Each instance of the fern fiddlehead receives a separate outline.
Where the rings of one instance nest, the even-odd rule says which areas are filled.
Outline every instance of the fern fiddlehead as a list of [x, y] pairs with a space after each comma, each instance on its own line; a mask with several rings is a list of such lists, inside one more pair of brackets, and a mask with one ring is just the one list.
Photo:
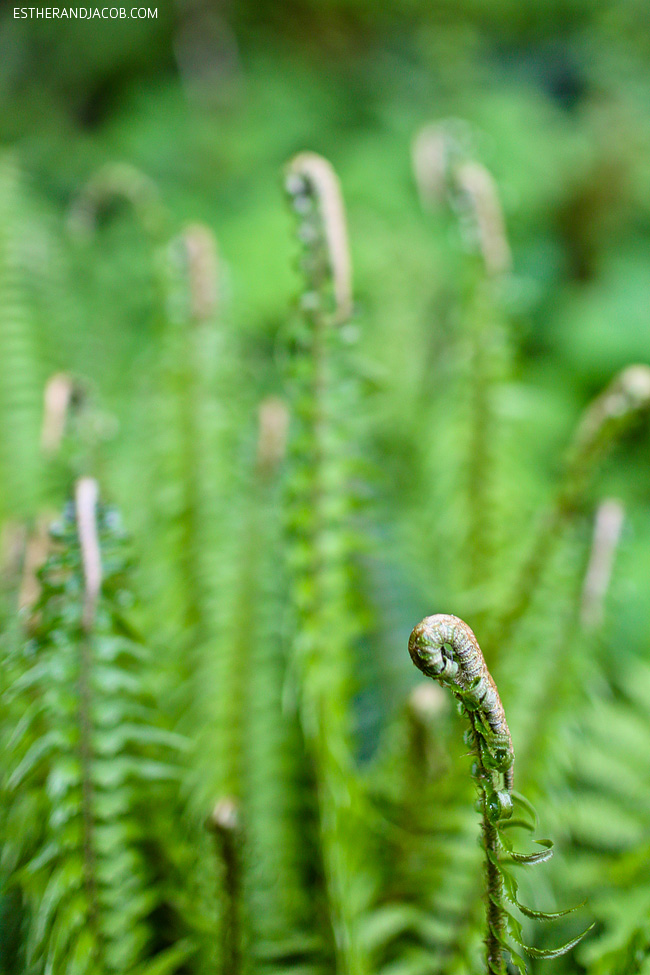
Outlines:
[[179, 720], [187, 720], [202, 650], [218, 631], [218, 592], [223, 588], [224, 542], [229, 537], [222, 530], [224, 478], [224, 361], [223, 334], [218, 317], [219, 262], [214, 234], [204, 225], [189, 225], [171, 240], [164, 253], [161, 288], [164, 294], [159, 361], [153, 371], [156, 387], [149, 391], [156, 408], [147, 412], [143, 425], [148, 441], [138, 446], [151, 453], [149, 491], [137, 500], [143, 505], [142, 518], [149, 524], [151, 541], [144, 566], [161, 641], [172, 650]]
[[[456, 494], [463, 502], [458, 514], [462, 519], [462, 550], [448, 567], [452, 577], [458, 573], [460, 588], [468, 588], [485, 601], [486, 580], [492, 579], [506, 532], [504, 507], [500, 501], [505, 479], [503, 458], [507, 453], [501, 403], [510, 356], [507, 330], [504, 326], [503, 299], [511, 266], [511, 257], [497, 185], [489, 171], [479, 162], [471, 158], [449, 122], [424, 127], [413, 142], [413, 166], [422, 204], [429, 209], [446, 201], [465, 244], [453, 276], [461, 283], [456, 296], [460, 311], [458, 324], [449, 347], [456, 366], [448, 380], [456, 385], [452, 392], [445, 388], [443, 401], [439, 391], [428, 392], [428, 399], [437, 407], [428, 423], [427, 441], [431, 441], [431, 423], [437, 443], [432, 453], [432, 490], [438, 494], [440, 477], [436, 462], [442, 450], [449, 451], [449, 471], [443, 477], [459, 481], [445, 505], [452, 509]], [[454, 418], [450, 434], [450, 415]]]
[[341, 382], [342, 342], [351, 308], [350, 271], [343, 206], [338, 181], [329, 163], [313, 153], [301, 153], [289, 165], [286, 187], [298, 224], [298, 235], [303, 245], [302, 268], [306, 282], [293, 359], [292, 436], [290, 443], [290, 463], [294, 486], [290, 506], [291, 552], [295, 614], [294, 656], [299, 687], [299, 704], [302, 724], [316, 779], [325, 882], [337, 972], [347, 975], [359, 975], [367, 970], [359, 932], [359, 922], [364, 886], [363, 833], [360, 829], [360, 791], [354, 766], [352, 744], [350, 651], [358, 622], [351, 617], [349, 572], [350, 550], [349, 504], [345, 488], [347, 469], [339, 426], [342, 416], [348, 424], [356, 409], [343, 399], [355, 391], [354, 381]]
[[[487, 972], [496, 975], [505, 975], [506, 971], [502, 948], [505, 935], [505, 917], [502, 905], [502, 880], [497, 861], [499, 851], [496, 821], [511, 814], [514, 755], [512, 740], [498, 691], [485, 663], [481, 650], [471, 629], [459, 618], [446, 614], [427, 618], [414, 629], [409, 640], [409, 652], [414, 663], [424, 674], [451, 688], [470, 722], [471, 742], [477, 761], [473, 772], [482, 794], [483, 821], [482, 826], [486, 860], [487, 932], [486, 943]], [[503, 775], [502, 789], [495, 785], [495, 772]]]
[[118, 200], [129, 203], [138, 222], [147, 236], [155, 243], [161, 243], [169, 220], [167, 212], [161, 200], [158, 188], [154, 181], [135, 167], [127, 163], [108, 163], [95, 172], [84, 186], [71, 207], [68, 219], [69, 227], [73, 234], [80, 238], [87, 238], [94, 232], [100, 213]]
[[504, 822], [511, 817], [514, 802], [523, 802], [513, 791], [514, 749], [503, 706], [496, 686], [489, 672], [475, 635], [466, 623], [455, 616], [439, 614], [426, 618], [414, 628], [409, 639], [409, 653], [414, 664], [426, 675], [451, 689], [458, 702], [460, 711], [469, 720], [470, 728], [467, 739], [476, 757], [472, 772], [478, 787], [482, 822], [483, 846], [485, 851], [486, 969], [489, 975], [507, 975], [504, 950], [508, 950], [512, 961], [519, 971], [525, 971], [525, 964], [508, 943], [507, 936], [513, 938], [530, 954], [540, 957], [554, 957], [571, 949], [587, 932], [559, 948], [547, 951], [526, 947], [521, 940], [521, 926], [505, 907], [505, 897], [526, 916], [547, 921], [568, 912], [549, 914], [528, 909], [518, 901], [516, 880], [505, 868], [505, 862], [532, 863], [542, 862], [552, 856], [551, 841], [540, 841], [544, 851], [528, 855], [515, 853], [503, 833]]
[[514, 773], [514, 749], [503, 706], [495, 683], [489, 672], [476, 638], [467, 624], [455, 616], [439, 614], [428, 618], [413, 630], [409, 643], [409, 651], [416, 666], [425, 674], [452, 688], [465, 710], [471, 712], [472, 733], [479, 735], [476, 744], [482, 753], [481, 758], [486, 767], [503, 773], [505, 789], [511, 793]]
[[529, 554], [520, 568], [505, 608], [496, 619], [489, 635], [490, 650], [494, 641], [506, 645], [519, 622], [528, 610], [539, 582], [560, 537], [564, 526], [574, 515], [598, 463], [640, 415], [650, 409], [650, 367], [640, 364], [625, 367], [587, 408], [579, 424], [568, 452], [561, 484], [554, 500], [544, 515]]

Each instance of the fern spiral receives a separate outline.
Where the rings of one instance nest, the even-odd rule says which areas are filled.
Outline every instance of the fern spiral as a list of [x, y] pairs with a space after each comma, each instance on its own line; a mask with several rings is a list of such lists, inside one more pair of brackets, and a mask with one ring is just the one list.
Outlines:
[[530, 910], [518, 901], [516, 880], [506, 869], [507, 862], [536, 864], [552, 856], [551, 841], [539, 841], [544, 848], [541, 853], [525, 854], [515, 853], [504, 835], [504, 828], [512, 814], [514, 802], [522, 803], [522, 798], [513, 793], [514, 748], [498, 690], [488, 670], [476, 637], [465, 622], [454, 616], [439, 614], [426, 618], [414, 628], [409, 639], [409, 653], [414, 664], [426, 675], [451, 689], [470, 725], [468, 740], [476, 759], [472, 772], [479, 791], [479, 803], [482, 814], [482, 840], [485, 853], [486, 969], [488, 975], [507, 975], [504, 950], [508, 950], [513, 962], [520, 971], [525, 971], [525, 964], [508, 943], [507, 934], [521, 945], [528, 953], [541, 957], [554, 957], [569, 950], [583, 938], [587, 931], [560, 948], [544, 951], [522, 945], [520, 924], [505, 908], [505, 896], [526, 916], [547, 920], [569, 912], [550, 914]]

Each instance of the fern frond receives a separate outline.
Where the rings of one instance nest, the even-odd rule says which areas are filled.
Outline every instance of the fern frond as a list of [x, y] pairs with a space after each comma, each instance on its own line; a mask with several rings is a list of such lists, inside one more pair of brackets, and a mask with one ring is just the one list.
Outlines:
[[492, 626], [491, 641], [498, 640], [504, 646], [508, 645], [517, 626], [528, 610], [540, 579], [568, 523], [575, 517], [584, 493], [600, 462], [613, 445], [650, 407], [650, 366], [634, 365], [624, 369], [588, 407], [584, 413], [569, 449], [560, 485], [553, 502], [542, 517], [529, 553], [518, 572], [503, 610], [497, 614]]
[[130, 205], [138, 222], [153, 244], [162, 243], [169, 222], [169, 218], [157, 186], [153, 180], [135, 167], [127, 163], [108, 163], [96, 172], [88, 181], [73, 203], [68, 218], [69, 230], [79, 238], [89, 237], [94, 231], [100, 214], [122, 199]]
[[508, 898], [525, 916], [539, 920], [552, 920], [572, 911], [553, 914], [531, 910], [521, 905], [517, 897], [518, 883], [508, 869], [508, 863], [533, 865], [544, 862], [552, 856], [552, 841], [539, 839], [542, 851], [529, 854], [516, 853], [505, 833], [515, 805], [528, 806], [517, 793], [513, 792], [514, 748], [500, 697], [474, 635], [467, 625], [457, 617], [439, 614], [427, 618], [415, 627], [409, 640], [409, 652], [414, 663], [423, 673], [451, 689], [470, 725], [466, 739], [476, 757], [472, 770], [479, 794], [479, 808], [482, 813], [482, 844], [485, 855], [486, 971], [498, 975], [507, 975], [504, 950], [508, 952], [516, 969], [525, 974], [526, 965], [509, 943], [508, 937], [533, 957], [558, 957], [573, 948], [591, 928], [558, 948], [542, 949], [524, 944], [520, 922], [506, 910], [504, 898]]
[[23, 704], [26, 719], [16, 728], [9, 746], [10, 760], [4, 786], [7, 805], [4, 854], [28, 906], [27, 961], [45, 972], [130, 972], [145, 959], [152, 940], [151, 919], [159, 895], [151, 888], [144, 849], [155, 839], [149, 834], [145, 806], [160, 801], [160, 784], [178, 780], [177, 752], [182, 742], [159, 725], [142, 671], [144, 648], [124, 624], [126, 554], [124, 537], [115, 512], [98, 504], [95, 482], [83, 478], [77, 485], [76, 496], [53, 533], [56, 545], [40, 574], [42, 591], [34, 610], [31, 639], [13, 666], [17, 676], [8, 695]]
[[508, 453], [507, 430], [502, 414], [510, 358], [509, 339], [504, 323], [504, 295], [511, 264], [510, 252], [496, 184], [487, 169], [473, 159], [452, 132], [452, 126], [443, 124], [424, 127], [413, 142], [413, 163], [421, 200], [431, 210], [445, 201], [453, 210], [471, 258], [463, 254], [454, 269], [459, 281], [449, 354], [451, 362], [442, 364], [445, 375], [437, 378], [438, 389], [431, 390], [421, 441], [427, 460], [427, 492], [432, 495], [431, 510], [443, 504], [448, 513], [444, 525], [436, 526], [437, 549], [450, 552], [447, 572], [456, 590], [468, 591], [474, 616], [495, 598], [494, 569], [503, 557], [509, 516], [502, 499], [507, 496], [504, 457]]
[[293, 647], [301, 720], [314, 771], [318, 801], [321, 844], [330, 921], [333, 933], [337, 972], [358, 975], [367, 971], [368, 962], [360, 938], [359, 923], [368, 888], [367, 866], [363, 854], [362, 796], [354, 766], [352, 735], [352, 683], [351, 652], [359, 625], [350, 612], [351, 585], [348, 566], [352, 557], [349, 490], [349, 461], [343, 446], [343, 428], [355, 414], [355, 384], [351, 377], [341, 378], [347, 319], [350, 312], [349, 267], [344, 215], [338, 181], [328, 162], [312, 153], [302, 153], [290, 163], [286, 186], [298, 221], [298, 235], [303, 245], [302, 268], [306, 283], [302, 301], [303, 320], [295, 334], [291, 404], [293, 428], [290, 443], [290, 551], [294, 621]]

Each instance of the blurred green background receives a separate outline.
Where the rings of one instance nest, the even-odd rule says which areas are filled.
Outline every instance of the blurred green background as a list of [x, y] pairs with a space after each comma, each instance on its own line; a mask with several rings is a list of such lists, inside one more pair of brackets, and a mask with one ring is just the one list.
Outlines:
[[[516, 345], [513, 409], [535, 453], [519, 473], [541, 492], [545, 477], [553, 477], [578, 411], [615, 371], [631, 361], [647, 361], [650, 345], [648, 244], [650, 225], [650, 119], [647, 111], [649, 11], [644, 2], [434, 3], [345, 1], [276, 3], [248, 2], [160, 4], [156, 20], [19, 20], [5, 7], [0, 28], [0, 138], [19, 153], [34, 202], [59, 226], [86, 181], [105, 163], [127, 161], [153, 179], [174, 223], [201, 219], [215, 230], [221, 252], [229, 327], [243, 339], [260, 396], [279, 387], [272, 365], [277, 337], [296, 289], [295, 256], [281, 190], [281, 168], [292, 154], [307, 147], [329, 157], [340, 176], [348, 210], [356, 298], [363, 344], [374, 367], [408, 403], [423, 340], [435, 345], [437, 309], [457, 272], [447, 255], [455, 237], [447, 222], [422, 215], [411, 170], [411, 140], [423, 123], [447, 117], [463, 119], [471, 133], [472, 151], [496, 177], [514, 257], [506, 307]], [[73, 280], [65, 324], [46, 312], [39, 323], [48, 369], [68, 368], [90, 376], [126, 431], [137, 416], [130, 399], [153, 339], [151, 265], [142, 235], [130, 219], [106, 219], [90, 247], [62, 257]], [[613, 465], [603, 490], [645, 501], [648, 452], [643, 435], [624, 465]], [[636, 631], [648, 626], [637, 614], [639, 591], [627, 593]]]

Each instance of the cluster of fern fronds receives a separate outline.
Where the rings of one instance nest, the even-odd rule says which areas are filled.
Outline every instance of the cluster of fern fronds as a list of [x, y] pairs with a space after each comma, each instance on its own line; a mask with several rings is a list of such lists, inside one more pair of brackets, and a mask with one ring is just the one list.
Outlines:
[[[602, 496], [613, 458], [624, 464], [645, 431], [650, 403], [650, 366], [631, 364], [587, 405], [559, 459], [553, 460], [517, 374], [513, 264], [495, 182], [451, 123], [423, 129], [412, 150], [424, 229], [445, 242], [446, 287], [431, 292], [431, 315], [402, 347], [399, 318], [384, 353], [366, 340], [374, 308], [355, 309], [343, 194], [331, 165], [313, 153], [299, 153], [284, 172], [302, 287], [299, 301], [272, 334], [233, 328], [231, 255], [221, 256], [212, 229], [197, 223], [176, 227], [154, 184], [131, 166], [107, 166], [78, 194], [59, 230], [39, 214], [13, 156], [0, 158], [0, 385], [2, 580], [0, 973], [33, 975], [280, 975], [472, 975], [537, 969], [541, 959], [555, 957], [556, 972], [623, 975], [650, 970], [650, 885], [647, 878], [650, 675], [611, 569], [640, 511]], [[492, 677], [454, 686], [469, 737], [437, 685], [415, 679], [406, 654], [408, 633], [423, 614], [462, 616], [476, 632], [508, 717], [516, 762], [493, 727]], [[515, 872], [551, 854], [519, 852], [535, 815], [520, 793], [532, 800], [561, 853], [541, 871]], [[115, 348], [88, 338], [83, 321], [113, 312], [115, 302], [126, 317]], [[566, 908], [585, 899], [595, 930], [565, 959], [586, 924]], [[482, 850], [467, 748], [473, 749], [483, 827]], [[453, 656], [445, 650], [431, 675], [451, 681]], [[130, 282], [121, 249], [140, 255]], [[87, 266], [93, 287], [76, 288]], [[61, 322], [78, 323], [57, 343]]]

